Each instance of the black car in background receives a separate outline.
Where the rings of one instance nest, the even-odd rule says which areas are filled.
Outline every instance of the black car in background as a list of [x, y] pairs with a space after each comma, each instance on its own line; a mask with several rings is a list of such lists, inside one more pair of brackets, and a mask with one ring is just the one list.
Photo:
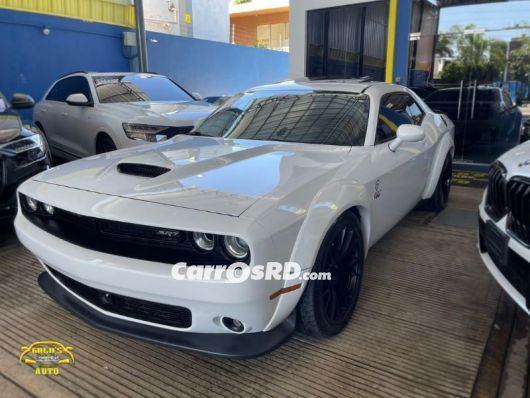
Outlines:
[[522, 129], [522, 115], [516, 104], [511, 98], [507, 91], [497, 87], [481, 86], [459, 88], [461, 87], [446, 88], [418, 93], [434, 111], [445, 113], [455, 123], [455, 157], [460, 157], [478, 162], [489, 163], [521, 141]]
[[22, 94], [14, 94], [10, 103], [0, 92], [0, 219], [11, 218], [16, 212], [16, 189], [20, 183], [50, 166], [49, 151], [45, 137], [34, 125], [24, 125], [15, 109], [31, 108], [35, 103], [30, 96]]

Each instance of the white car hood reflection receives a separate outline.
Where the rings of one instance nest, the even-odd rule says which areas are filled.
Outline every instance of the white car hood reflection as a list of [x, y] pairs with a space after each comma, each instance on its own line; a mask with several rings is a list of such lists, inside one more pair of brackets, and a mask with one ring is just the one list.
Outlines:
[[[350, 147], [242, 140], [189, 136], [178, 136], [173, 140], [161, 143], [126, 149], [73, 162], [52, 169], [34, 178], [39, 181], [88, 191], [233, 216], [239, 216], [257, 201], [265, 197], [270, 200], [278, 200], [293, 191], [329, 173], [330, 177], [341, 164]], [[117, 167], [120, 162], [163, 167], [171, 170], [157, 177], [137, 176], [120, 173]]]

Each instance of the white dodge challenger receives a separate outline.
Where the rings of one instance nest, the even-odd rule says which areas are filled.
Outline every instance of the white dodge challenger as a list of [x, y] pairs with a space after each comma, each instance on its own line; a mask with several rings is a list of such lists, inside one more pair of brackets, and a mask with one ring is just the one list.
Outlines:
[[[253, 357], [267, 352], [282, 344], [293, 332], [297, 323], [305, 332], [318, 337], [330, 337], [340, 332], [350, 320], [360, 292], [364, 261], [369, 248], [422, 200], [438, 211], [446, 207], [451, 183], [454, 126], [447, 117], [433, 112], [419, 97], [403, 86], [357, 80], [317, 81], [299, 80], [258, 87], [232, 97], [190, 134], [154, 144], [125, 149], [68, 163], [35, 176], [19, 187], [20, 209], [15, 222], [19, 239], [38, 259], [46, 271], [39, 278], [40, 285], [51, 297], [81, 318], [98, 327], [184, 349], [230, 357]], [[330, 280], [275, 278], [268, 280], [249, 279], [239, 283], [227, 279], [207, 280], [174, 277], [175, 263], [216, 268], [244, 262], [249, 269], [271, 263], [297, 263], [301, 270], [328, 273]]]

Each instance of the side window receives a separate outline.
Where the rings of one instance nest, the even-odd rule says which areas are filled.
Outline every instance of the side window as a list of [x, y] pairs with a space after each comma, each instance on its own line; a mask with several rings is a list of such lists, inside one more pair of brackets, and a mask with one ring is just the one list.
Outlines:
[[403, 93], [391, 93], [382, 97], [379, 110], [375, 144], [377, 144], [391, 140], [395, 138], [398, 127], [403, 124], [411, 124], [420, 125], [425, 114], [413, 98], [409, 94]]
[[505, 90], [502, 91], [503, 100], [508, 108], [510, 108], [514, 106], [514, 105], [511, 98], [509, 93]]
[[83, 93], [91, 102], [92, 98], [88, 82], [86, 78], [82, 76], [75, 76], [66, 78], [57, 82], [50, 92], [46, 98], [46, 100], [65, 102], [67, 97], [72, 94], [79, 93]]

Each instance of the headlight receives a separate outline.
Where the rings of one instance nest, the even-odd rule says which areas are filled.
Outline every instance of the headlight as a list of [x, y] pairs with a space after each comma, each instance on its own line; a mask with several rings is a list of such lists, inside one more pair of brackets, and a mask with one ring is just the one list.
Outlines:
[[43, 141], [40, 135], [36, 134], [31, 136], [19, 139], [20, 140], [12, 141], [0, 146], [0, 151], [6, 152], [12, 154], [17, 154], [33, 150], [37, 151], [37, 157], [44, 152], [44, 146]]
[[122, 125], [125, 133], [129, 139], [140, 140], [150, 142], [155, 142], [162, 141], [167, 139], [167, 135], [163, 134], [162, 132], [171, 127], [166, 126], [157, 126], [151, 125], [137, 124], [123, 123]]
[[211, 234], [201, 233], [197, 232], [193, 232], [193, 240], [196, 247], [203, 251], [210, 252], [214, 250], [215, 246], [215, 239], [213, 235]]
[[53, 215], [55, 211], [54, 207], [48, 204], [44, 203], [43, 206], [44, 209], [47, 214], [51, 216], [52, 215]]
[[26, 204], [28, 209], [33, 212], [36, 212], [38, 209], [38, 202], [34, 199], [30, 197], [26, 196], [25, 199]]
[[242, 239], [237, 237], [231, 236], [225, 236], [223, 241], [225, 249], [229, 255], [238, 260], [242, 260], [246, 258], [249, 254], [249, 248], [246, 242]]

